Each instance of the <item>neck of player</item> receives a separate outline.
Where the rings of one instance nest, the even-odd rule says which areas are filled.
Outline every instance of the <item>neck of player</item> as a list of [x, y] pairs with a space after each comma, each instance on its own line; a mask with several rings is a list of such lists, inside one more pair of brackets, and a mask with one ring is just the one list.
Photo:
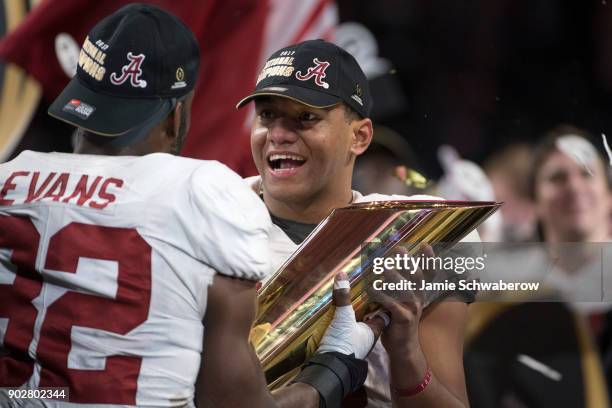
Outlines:
[[297, 198], [293, 200], [282, 200], [276, 199], [264, 189], [263, 196], [267, 207], [272, 214], [280, 218], [303, 223], [312, 224], [317, 224], [330, 214], [333, 209], [343, 207], [349, 205], [352, 201], [353, 196], [350, 182], [339, 189], [332, 190], [329, 193], [324, 191], [306, 199], [301, 198]]

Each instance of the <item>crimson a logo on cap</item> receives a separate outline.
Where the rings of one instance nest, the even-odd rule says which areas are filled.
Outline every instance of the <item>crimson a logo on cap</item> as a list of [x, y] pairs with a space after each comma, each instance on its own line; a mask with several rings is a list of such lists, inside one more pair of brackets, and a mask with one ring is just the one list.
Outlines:
[[326, 76], [325, 70], [330, 66], [330, 63], [326, 61], [320, 61], [316, 58], [313, 59], [314, 66], [308, 68], [305, 74], [300, 71], [296, 72], [295, 76], [298, 80], [302, 81], [306, 81], [314, 77], [315, 79], [315, 84], [324, 88], [325, 89], [329, 89], [329, 83], [322, 81]]
[[127, 57], [129, 62], [121, 68], [121, 72], [120, 76], [113, 72], [110, 76], [111, 83], [115, 85], [121, 85], [129, 79], [132, 87], [146, 88], [147, 82], [140, 78], [142, 74], [141, 66], [145, 58], [144, 54], [135, 55], [128, 51]]

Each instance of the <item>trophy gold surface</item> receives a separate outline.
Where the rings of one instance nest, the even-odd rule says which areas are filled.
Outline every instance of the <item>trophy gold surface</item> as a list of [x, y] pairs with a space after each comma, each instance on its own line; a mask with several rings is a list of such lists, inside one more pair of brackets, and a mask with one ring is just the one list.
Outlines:
[[452, 244], [458, 242], [500, 207], [500, 203], [491, 202], [426, 201], [380, 201], [354, 204], [334, 210], [326, 219], [322, 221], [286, 262], [259, 290], [257, 315], [251, 334], [251, 341], [261, 362], [270, 389], [278, 388], [294, 378], [300, 367], [314, 352], [332, 317], [331, 297], [334, 275], [342, 270], [347, 274], [351, 283], [351, 300], [359, 319], [374, 306], [367, 289], [372, 279], [371, 264], [374, 257], [383, 256], [398, 244], [407, 245], [408, 253], [414, 253], [423, 243], [432, 244], [443, 242]]

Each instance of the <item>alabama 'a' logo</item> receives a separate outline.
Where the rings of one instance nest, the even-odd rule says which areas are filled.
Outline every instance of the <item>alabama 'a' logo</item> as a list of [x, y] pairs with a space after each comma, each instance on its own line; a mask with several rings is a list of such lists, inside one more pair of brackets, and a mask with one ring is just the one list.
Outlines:
[[127, 55], [129, 62], [121, 68], [121, 73], [119, 77], [115, 72], [111, 73], [110, 78], [111, 82], [115, 85], [120, 85], [130, 79], [130, 84], [134, 87], [146, 88], [147, 82], [140, 78], [142, 74], [141, 65], [145, 58], [144, 54], [133, 55], [130, 51]]
[[313, 60], [315, 66], [308, 68], [305, 74], [300, 71], [296, 72], [296, 78], [302, 81], [306, 81], [314, 77], [315, 79], [315, 84], [324, 88], [327, 89], [329, 88], [329, 83], [322, 81], [326, 76], [325, 70], [330, 66], [330, 63], [325, 61], [319, 61], [316, 57]]

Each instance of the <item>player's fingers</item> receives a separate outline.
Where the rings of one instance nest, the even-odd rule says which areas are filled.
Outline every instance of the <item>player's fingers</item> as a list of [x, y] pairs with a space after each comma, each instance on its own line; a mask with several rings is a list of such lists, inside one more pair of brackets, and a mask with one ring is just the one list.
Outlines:
[[[420, 285], [421, 276], [413, 274], [410, 272], [405, 272], [401, 273], [394, 269], [389, 269], [383, 272], [384, 282], [387, 283], [395, 283], [396, 285], [400, 285], [404, 282], [415, 282], [417, 289]], [[386, 296], [383, 300], [387, 301], [391, 299], [395, 301], [399, 301], [411, 303], [419, 301], [418, 297], [420, 294], [418, 289], [412, 290], [407, 287], [405, 289], [397, 290], [390, 289], [382, 291]]]
[[392, 253], [397, 254], [403, 255], [404, 254], [408, 254], [408, 249], [404, 246], [401, 243], [400, 245], [396, 245], [391, 251]]
[[[374, 339], [378, 339], [384, 330], [387, 324], [383, 318], [375, 317], [364, 321], [360, 323], [367, 325], [374, 335]], [[390, 318], [386, 314], [386, 316], [390, 323]]]
[[384, 281], [387, 282], [399, 282], [404, 278], [402, 273], [401, 273], [396, 269], [385, 269], [383, 272], [382, 276], [384, 277]]
[[333, 304], [338, 307], [350, 305], [350, 285], [347, 274], [343, 272], [339, 272], [335, 277], [334, 281], [333, 290]]
[[401, 300], [388, 294], [382, 293], [378, 294], [376, 301], [386, 309], [394, 319], [400, 320], [404, 320], [406, 316], [415, 316], [419, 315], [422, 307], [422, 300], [420, 296], [418, 296], [410, 291], [407, 291], [401, 295]]
[[421, 246], [420, 251], [424, 256], [429, 257], [434, 257], [435, 255], [435, 253], [432, 246], [428, 244], [423, 244], [425, 245]]
[[[391, 320], [390, 313], [386, 309], [382, 308], [373, 312], [366, 314], [362, 320], [371, 327], [375, 326], [378, 331], [380, 329], [381, 331], [389, 325]], [[373, 329], [376, 334], [378, 332]]]

